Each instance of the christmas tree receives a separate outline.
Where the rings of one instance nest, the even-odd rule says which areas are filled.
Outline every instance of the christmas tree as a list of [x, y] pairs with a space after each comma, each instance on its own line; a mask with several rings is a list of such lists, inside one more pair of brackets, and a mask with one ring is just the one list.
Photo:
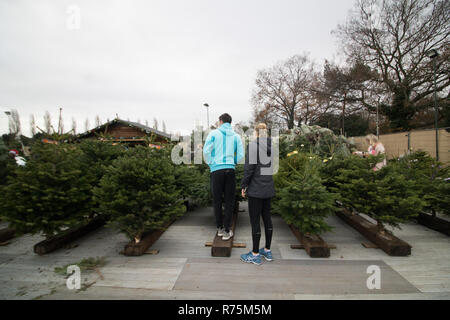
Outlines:
[[340, 167], [335, 169], [334, 173], [329, 181], [331, 190], [339, 194], [339, 200], [347, 207], [354, 208], [357, 212], [366, 214], [376, 220], [380, 230], [384, 230], [384, 223], [398, 228], [400, 224], [417, 215], [423, 207], [424, 203], [420, 198], [415, 187], [415, 181], [409, 180], [390, 165], [378, 171], [371, 170], [375, 162], [379, 161], [377, 157], [360, 158], [356, 156], [347, 158], [340, 163]]
[[335, 195], [327, 191], [323, 185], [319, 172], [322, 160], [313, 154], [299, 153], [293, 153], [281, 161], [279, 171], [275, 176], [275, 184], [277, 192], [273, 205], [274, 211], [280, 214], [287, 223], [296, 226], [300, 232], [308, 234], [319, 234], [332, 229], [326, 222], [325, 218], [334, 212]]
[[90, 190], [91, 186], [87, 178], [83, 173], [83, 167], [80, 159], [82, 155], [79, 149], [72, 145], [64, 144], [44, 144], [37, 141], [32, 147], [32, 154], [25, 167], [16, 167], [14, 171], [14, 177], [8, 176], [8, 183], [3, 189], [1, 203], [1, 208], [6, 218], [10, 222], [10, 226], [21, 232], [29, 232], [34, 233], [43, 232], [47, 238], [64, 229], [87, 220], [90, 213]]
[[425, 151], [416, 151], [397, 160], [390, 161], [390, 164], [396, 172], [403, 175], [406, 179], [412, 183], [414, 189], [422, 200], [425, 201], [425, 209], [430, 211], [434, 217], [437, 212], [450, 215], [450, 167], [444, 165], [433, 158]]
[[163, 148], [161, 150], [140, 146], [138, 146], [127, 151], [125, 155], [113, 161], [111, 165], [105, 169], [105, 173], [100, 182], [99, 187], [94, 190], [95, 199], [99, 205], [99, 211], [108, 215], [110, 219], [109, 224], [127, 235], [130, 239], [134, 239], [138, 242], [144, 233], [148, 231], [163, 228], [166, 224], [184, 213], [186, 209], [183, 203], [182, 190], [178, 189], [174, 173], [175, 168], [171, 161], [169, 152]]

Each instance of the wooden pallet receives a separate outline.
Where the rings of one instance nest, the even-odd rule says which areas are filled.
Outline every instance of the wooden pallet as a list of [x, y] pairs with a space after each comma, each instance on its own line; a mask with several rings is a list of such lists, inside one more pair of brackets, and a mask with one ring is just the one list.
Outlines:
[[333, 247], [329, 245], [318, 235], [306, 235], [302, 233], [293, 225], [288, 225], [293, 233], [301, 244], [303, 249], [307, 252], [310, 257], [315, 258], [321, 258], [330, 257], [330, 249]]
[[438, 217], [433, 217], [432, 215], [424, 213], [420, 213], [418, 217], [417, 216], [417, 221], [418, 223], [427, 227], [431, 229], [442, 233], [448, 236], [450, 236], [450, 221], [442, 219]]
[[[231, 238], [228, 240], [224, 241], [223, 242], [222, 237], [218, 237], [217, 232], [212, 243], [211, 251], [211, 255], [214, 257], [230, 257], [233, 246], [233, 243], [235, 235]], [[231, 229], [235, 234], [235, 228], [236, 226], [239, 209], [239, 203], [235, 203], [235, 209], [232, 218], [232, 224]]]
[[404, 241], [389, 233], [380, 233], [376, 225], [361, 216], [357, 214], [352, 214], [352, 212], [346, 208], [342, 208], [342, 210], [337, 211], [336, 215], [359, 232], [365, 237], [388, 254], [388, 255], [393, 256], [407, 256], [411, 254], [411, 246]]
[[102, 217], [96, 217], [86, 224], [68, 229], [62, 233], [40, 242], [34, 245], [34, 252], [40, 255], [46, 254], [56, 250], [65, 246], [71, 242], [78, 239], [83, 236], [97, 229], [105, 224], [105, 219]]

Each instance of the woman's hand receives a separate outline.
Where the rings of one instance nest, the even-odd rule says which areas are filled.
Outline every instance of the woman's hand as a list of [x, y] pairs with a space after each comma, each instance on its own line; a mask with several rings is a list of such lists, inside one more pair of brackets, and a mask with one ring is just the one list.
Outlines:
[[242, 189], [241, 192], [242, 197], [245, 198], [246, 190], [247, 189]]

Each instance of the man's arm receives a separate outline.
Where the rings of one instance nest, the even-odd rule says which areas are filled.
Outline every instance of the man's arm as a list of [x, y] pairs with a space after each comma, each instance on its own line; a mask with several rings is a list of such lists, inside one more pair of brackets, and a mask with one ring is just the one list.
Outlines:
[[210, 165], [212, 161], [212, 156], [211, 156], [214, 146], [214, 137], [212, 134], [212, 132], [211, 131], [208, 135], [203, 148], [203, 153], [205, 161], [208, 165]]
[[236, 137], [237, 143], [235, 153], [236, 151], [235, 164], [237, 164], [242, 160], [244, 156], [243, 151], [243, 146], [241, 138], [239, 135], [236, 135]]

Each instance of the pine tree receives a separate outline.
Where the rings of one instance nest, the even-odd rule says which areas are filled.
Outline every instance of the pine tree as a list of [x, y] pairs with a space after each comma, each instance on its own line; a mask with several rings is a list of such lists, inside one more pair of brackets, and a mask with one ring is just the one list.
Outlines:
[[177, 187], [174, 174], [174, 166], [170, 159], [170, 154], [165, 150], [138, 146], [127, 151], [125, 155], [113, 161], [111, 165], [105, 168], [106, 172], [100, 182], [100, 186], [94, 190], [95, 198], [100, 207], [98, 211], [109, 215], [110, 219], [109, 224], [126, 234], [131, 239], [139, 240], [145, 232], [162, 228], [171, 220], [183, 214], [186, 209], [183, 203], [181, 192]]
[[99, 186], [101, 179], [105, 173], [108, 166], [112, 164], [112, 161], [125, 154], [125, 150], [124, 145], [114, 145], [109, 142], [89, 139], [85, 139], [77, 146], [82, 152], [80, 159], [83, 173], [91, 186], [90, 193], [91, 207], [95, 210], [98, 205], [93, 198], [93, 192], [94, 188]]
[[380, 230], [384, 230], [384, 223], [398, 228], [400, 224], [416, 216], [422, 209], [424, 205], [424, 201], [420, 199], [414, 181], [408, 179], [389, 165], [380, 170], [376, 171], [372, 170], [373, 164], [378, 161], [376, 157], [361, 158], [354, 156], [343, 160], [342, 167], [336, 170], [333, 179], [333, 185], [330, 189], [339, 194], [339, 200], [347, 207], [354, 208], [357, 212], [365, 214], [376, 220]]
[[390, 161], [390, 165], [393, 166], [394, 170], [405, 177], [409, 181], [413, 184], [414, 189], [422, 200], [425, 201], [425, 209], [429, 210], [434, 217], [438, 212], [450, 215], [450, 182], [448, 178], [450, 177], [450, 167], [446, 166], [438, 162], [425, 151], [416, 151], [400, 159]]
[[291, 155], [280, 162], [280, 167], [279, 171], [275, 176], [275, 184], [277, 193], [273, 203], [274, 211], [280, 214], [287, 223], [296, 226], [301, 233], [318, 234], [331, 230], [331, 227], [326, 223], [325, 218], [334, 212], [335, 208], [334, 203], [336, 196], [326, 190], [319, 173], [319, 169], [321, 165], [321, 160], [313, 154], [297, 153]]
[[14, 172], [14, 178], [8, 177], [8, 183], [3, 189], [1, 197], [0, 208], [12, 227], [21, 232], [37, 233], [42, 232], [47, 238], [51, 236], [65, 228], [87, 221], [90, 214], [90, 186], [87, 177], [83, 175], [82, 166], [80, 162], [81, 152], [74, 145], [60, 144], [56, 145], [37, 142], [32, 147], [33, 152], [25, 167], [17, 167]]

